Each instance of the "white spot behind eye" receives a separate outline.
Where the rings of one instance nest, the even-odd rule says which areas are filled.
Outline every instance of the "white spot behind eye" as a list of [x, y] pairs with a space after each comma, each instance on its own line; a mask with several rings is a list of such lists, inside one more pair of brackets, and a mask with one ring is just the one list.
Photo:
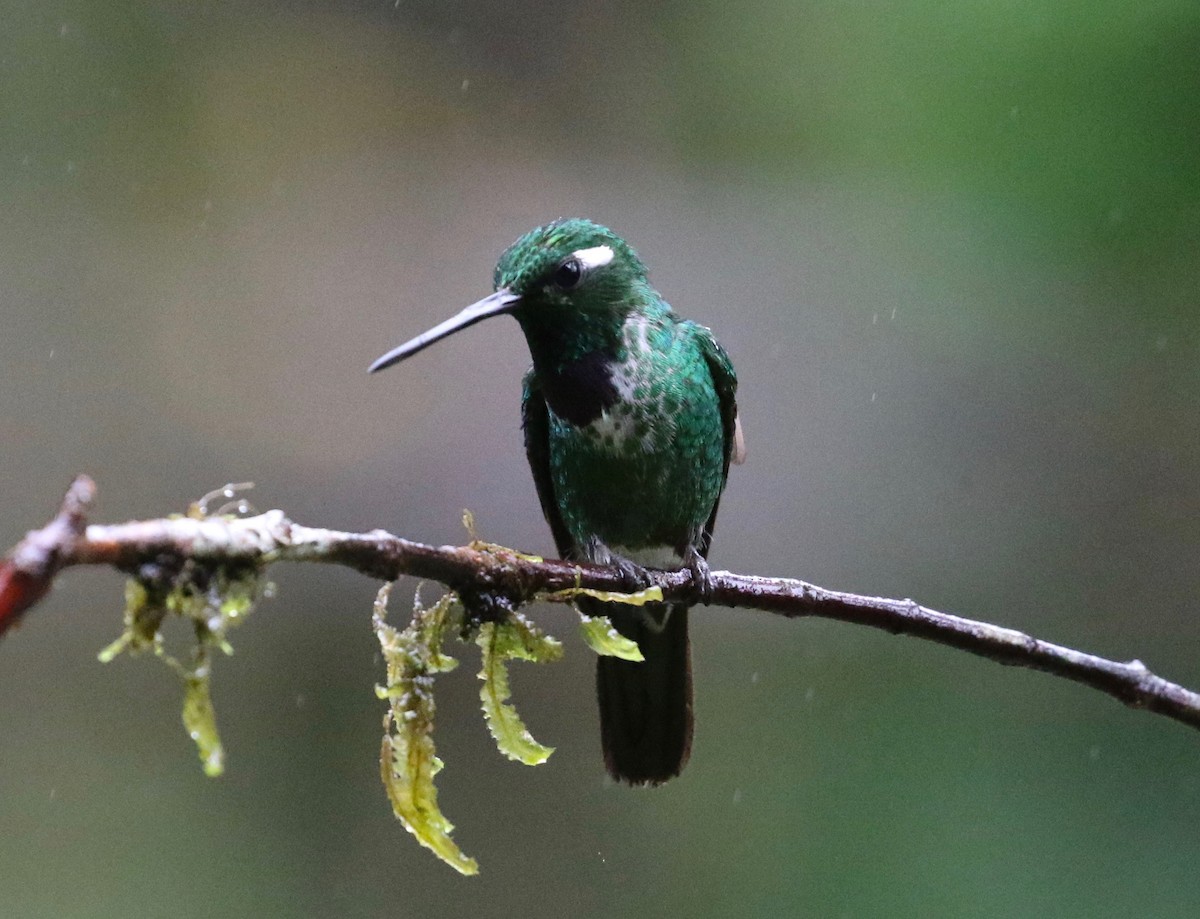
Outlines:
[[613, 259], [615, 251], [609, 246], [602, 245], [572, 252], [572, 256], [580, 262], [586, 271], [609, 264]]

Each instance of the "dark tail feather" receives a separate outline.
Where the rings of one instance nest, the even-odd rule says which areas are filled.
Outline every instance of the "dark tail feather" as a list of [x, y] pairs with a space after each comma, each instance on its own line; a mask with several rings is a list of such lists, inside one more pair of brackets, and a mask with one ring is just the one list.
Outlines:
[[673, 606], [661, 630], [656, 630], [646, 622], [646, 613], [660, 621], [667, 608], [623, 607], [600, 603], [589, 614], [609, 615], [620, 632], [638, 643], [645, 660], [637, 663], [610, 657], [598, 658], [597, 685], [601, 727], [601, 738], [606, 768], [614, 779], [636, 785], [657, 785], [679, 774], [689, 758], [693, 731], [692, 688], [686, 606]]

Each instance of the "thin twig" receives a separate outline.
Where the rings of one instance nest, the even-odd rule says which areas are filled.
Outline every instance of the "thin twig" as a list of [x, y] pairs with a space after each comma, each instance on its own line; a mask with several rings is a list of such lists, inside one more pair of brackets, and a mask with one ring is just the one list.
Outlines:
[[[516, 606], [576, 587], [618, 592], [626, 589], [620, 573], [612, 569], [556, 560], [541, 560], [481, 544], [436, 547], [400, 538], [382, 530], [354, 533], [300, 526], [277, 510], [251, 517], [166, 518], [113, 525], [82, 525], [95, 488], [90, 479], [82, 476], [71, 486], [59, 514], [44, 528], [30, 532], [0, 564], [0, 633], [43, 596], [61, 569], [83, 565], [109, 565], [127, 572], [166, 558], [228, 563], [317, 562], [341, 565], [385, 581], [408, 575], [441, 582], [468, 599], [501, 598]], [[938, 612], [908, 600], [897, 600], [833, 591], [794, 579], [761, 577], [714, 571], [712, 603], [726, 607], [759, 610], [791, 618], [811, 616], [850, 622], [951, 646], [1006, 664], [1041, 670], [1093, 687], [1133, 707], [1144, 708], [1200, 729], [1200, 694], [1156, 676], [1141, 661], [1117, 662], [1037, 639], [1018, 630]], [[696, 593], [689, 570], [650, 573], [666, 599], [695, 601]]]

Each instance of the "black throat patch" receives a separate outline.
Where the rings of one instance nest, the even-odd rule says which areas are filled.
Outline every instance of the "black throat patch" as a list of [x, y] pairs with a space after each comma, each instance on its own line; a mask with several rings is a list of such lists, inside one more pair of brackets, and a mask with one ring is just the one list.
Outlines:
[[591, 423], [618, 400], [618, 392], [611, 379], [611, 367], [615, 360], [613, 356], [602, 351], [596, 351], [588, 354], [549, 373], [539, 373], [546, 402], [555, 415], [577, 427], [583, 427]]

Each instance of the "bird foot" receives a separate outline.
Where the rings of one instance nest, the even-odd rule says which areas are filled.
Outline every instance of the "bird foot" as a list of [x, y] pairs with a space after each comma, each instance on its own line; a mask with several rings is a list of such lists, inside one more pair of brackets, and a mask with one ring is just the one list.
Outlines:
[[685, 562], [692, 575], [693, 587], [696, 593], [698, 600], [706, 605], [710, 604], [715, 592], [715, 586], [709, 566], [705, 558], [693, 548], [689, 548], [685, 557]]
[[627, 593], [635, 593], [647, 589], [651, 584], [651, 578], [647, 569], [628, 559], [620, 556], [615, 556], [612, 563], [620, 573]]
[[588, 548], [588, 555], [591, 561], [597, 564], [610, 566], [616, 568], [622, 579], [625, 590], [629, 593], [635, 593], [648, 588], [651, 584], [651, 577], [646, 568], [627, 558], [614, 552], [600, 540], [593, 540]]

